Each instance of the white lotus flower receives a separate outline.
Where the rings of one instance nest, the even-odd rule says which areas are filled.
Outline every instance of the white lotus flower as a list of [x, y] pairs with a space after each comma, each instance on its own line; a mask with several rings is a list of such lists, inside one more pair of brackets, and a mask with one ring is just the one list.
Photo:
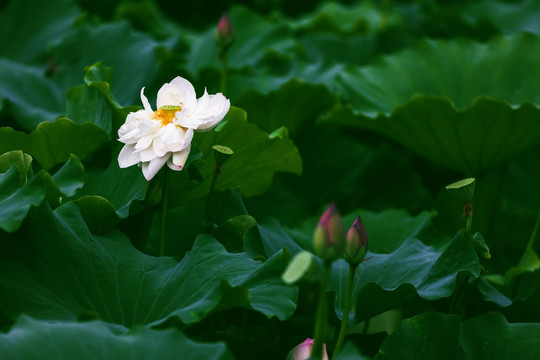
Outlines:
[[230, 101], [221, 94], [209, 95], [206, 90], [201, 98], [197, 99], [195, 91], [191, 83], [182, 77], [177, 77], [169, 83], [164, 84], [157, 93], [157, 110], [153, 111], [144, 93], [144, 87], [141, 91], [141, 100], [145, 109], [128, 114], [125, 122], [118, 131], [119, 141], [126, 144], [121, 151], [118, 157], [119, 166], [123, 168], [138, 164], [142, 165], [143, 174], [148, 181], [153, 178], [165, 163], [173, 170], [178, 171], [182, 170], [189, 154], [194, 131], [207, 131], [217, 126], [227, 113], [230, 107]]

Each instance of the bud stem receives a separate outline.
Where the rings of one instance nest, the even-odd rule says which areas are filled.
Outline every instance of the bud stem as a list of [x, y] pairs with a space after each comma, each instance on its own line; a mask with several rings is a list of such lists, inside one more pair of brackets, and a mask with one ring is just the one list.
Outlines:
[[226, 92], [227, 78], [227, 50], [220, 50], [221, 53], [219, 57], [221, 61], [222, 66], [221, 70], [220, 87], [220, 92], [223, 94], [227, 93]]
[[310, 358], [316, 360], [320, 360], [323, 352], [323, 346], [326, 335], [327, 313], [326, 290], [328, 286], [332, 261], [323, 261], [322, 275], [320, 285], [320, 292], [318, 302], [314, 335], [314, 340]]
[[353, 282], [354, 280], [354, 275], [358, 266], [357, 264], [349, 264], [349, 269], [347, 281], [345, 299], [342, 318], [339, 334], [332, 358], [335, 359], [341, 350], [343, 343], [348, 322], [349, 315], [351, 307]]
[[166, 226], [166, 222], [168, 203], [168, 196], [167, 175], [168, 171], [165, 167], [162, 172], [163, 172], [162, 181], [162, 201], [161, 218], [160, 235], [159, 256], [164, 256], [165, 236]]

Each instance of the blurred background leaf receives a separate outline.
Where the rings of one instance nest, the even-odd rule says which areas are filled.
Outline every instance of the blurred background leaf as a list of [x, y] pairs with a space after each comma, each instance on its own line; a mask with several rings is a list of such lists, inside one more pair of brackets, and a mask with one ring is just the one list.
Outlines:
[[[80, 322], [53, 322], [33, 319], [23, 315], [7, 334], [0, 334], [0, 350], [6, 360], [19, 360], [39, 358], [56, 359], [93, 359], [97, 356], [103, 359], [116, 359], [126, 357], [133, 359], [177, 359], [179, 353], [185, 353], [183, 359], [233, 359], [223, 343], [205, 344], [193, 341], [175, 329], [164, 330], [153, 330], [146, 328], [138, 328], [130, 332], [126, 328], [111, 325], [102, 321]], [[36, 346], [27, 346], [29, 342]]]

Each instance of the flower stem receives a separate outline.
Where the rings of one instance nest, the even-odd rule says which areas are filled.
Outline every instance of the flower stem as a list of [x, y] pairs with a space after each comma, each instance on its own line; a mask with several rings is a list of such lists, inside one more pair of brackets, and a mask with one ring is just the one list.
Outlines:
[[211, 217], [211, 203], [214, 196], [217, 179], [221, 171], [221, 166], [220, 166], [216, 164], [215, 167], [207, 199], [206, 214], [206, 223], [207, 231], [210, 231]]
[[324, 261], [323, 263], [322, 276], [320, 284], [320, 292], [318, 302], [314, 335], [314, 340], [311, 352], [311, 359], [317, 360], [322, 358], [323, 346], [326, 334], [327, 312], [326, 293], [325, 293], [328, 286], [331, 268], [331, 261]]
[[345, 299], [341, 324], [339, 334], [332, 358], [334, 359], [339, 353], [343, 344], [346, 329], [348, 324], [348, 320], [351, 307], [352, 295], [353, 282], [355, 273], [358, 265], [354, 264], [350, 264], [349, 267], [346, 289]]
[[160, 243], [159, 256], [163, 256], [164, 254], [165, 238], [166, 222], [168, 202], [168, 194], [167, 173], [169, 172], [165, 168], [163, 172], [162, 183], [162, 204], [161, 215], [160, 238]]

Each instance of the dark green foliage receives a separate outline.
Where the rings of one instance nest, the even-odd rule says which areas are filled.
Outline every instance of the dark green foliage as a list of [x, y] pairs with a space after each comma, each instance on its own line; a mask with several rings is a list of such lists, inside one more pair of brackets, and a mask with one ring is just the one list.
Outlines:
[[[313, 251], [312, 237], [319, 217], [332, 201], [339, 208], [347, 228], [360, 215], [369, 239], [368, 254], [353, 277], [353, 304], [343, 350], [335, 359], [534, 359], [538, 357], [540, 282], [540, 93], [537, 86], [540, 75], [540, 5], [534, 0], [434, 1], [220, 1], [212, 3], [159, 0], [88, 1], [84, 0], [8, 1], [0, 6], [0, 359], [174, 359], [279, 359], [312, 334], [318, 294], [328, 298], [328, 352], [332, 355], [343, 310], [348, 266], [343, 259], [332, 264], [328, 289], [317, 289], [322, 260], [314, 256], [295, 284], [286, 284], [281, 277], [293, 255]], [[198, 96], [223, 92], [232, 105], [224, 121], [212, 131], [196, 132], [185, 168], [178, 173], [166, 168], [148, 182], [138, 166], [120, 169], [118, 131], [129, 113], [142, 109], [141, 88], [155, 110], [157, 89], [177, 75], [192, 81]], [[444, 191], [446, 185], [468, 177], [476, 178], [471, 232], [466, 231], [463, 205]], [[215, 42], [215, 27], [224, 11], [230, 17], [236, 38], [225, 57]], [[231, 148], [233, 155], [216, 162], [214, 144]], [[160, 223], [165, 181], [168, 185], [166, 223]], [[162, 231], [164, 235], [164, 256], [158, 256]], [[226, 81], [220, 81], [226, 57]]]

